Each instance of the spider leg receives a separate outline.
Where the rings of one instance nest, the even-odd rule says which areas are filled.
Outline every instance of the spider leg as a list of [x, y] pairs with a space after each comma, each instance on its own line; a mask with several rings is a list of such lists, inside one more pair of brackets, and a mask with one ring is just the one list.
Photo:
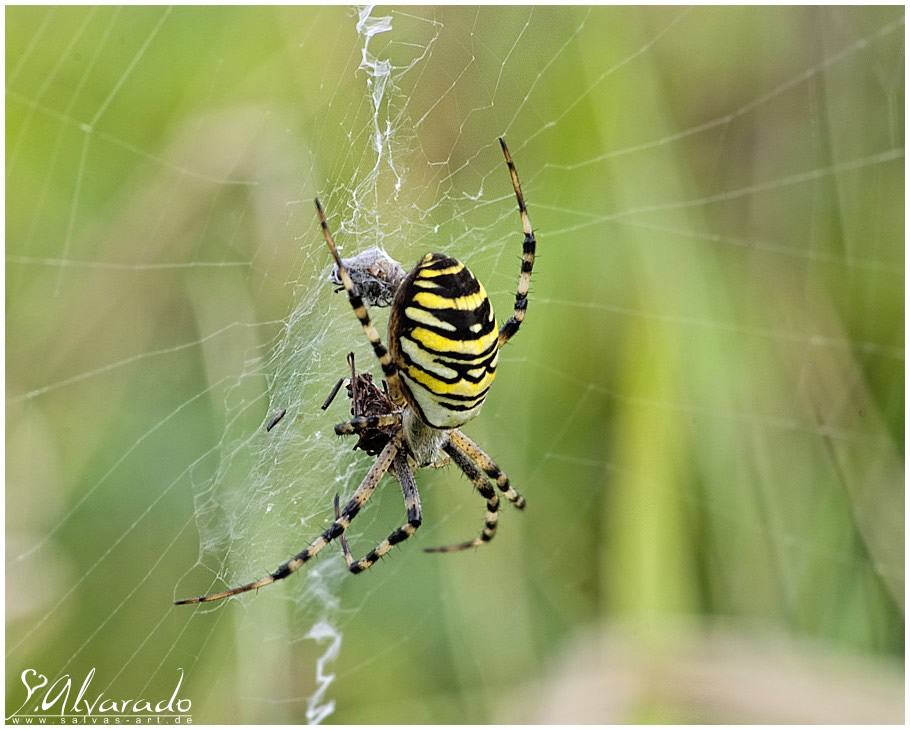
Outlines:
[[516, 296], [514, 313], [500, 329], [498, 343], [500, 348], [505, 345], [508, 340], [516, 334], [525, 317], [527, 306], [527, 301], [536, 248], [536, 241], [528, 214], [518, 178], [517, 172], [512, 160], [505, 140], [500, 136], [499, 140], [508, 166], [519, 208], [524, 236], [522, 259], [520, 274]]
[[459, 430], [455, 429], [449, 433], [450, 440], [460, 449], [492, 479], [510, 502], [518, 509], [524, 509], [526, 502], [525, 498], [512, 488], [508, 477], [504, 474], [490, 457], [474, 442]]
[[498, 521], [500, 500], [494, 489], [481, 471], [468, 455], [451, 441], [447, 441], [443, 448], [452, 460], [471, 481], [482, 497], [486, 498], [487, 506], [485, 524], [480, 536], [472, 540], [457, 544], [439, 547], [425, 548], [424, 552], [438, 553], [458, 551], [479, 546], [493, 539], [496, 532]]
[[345, 557], [350, 571], [357, 574], [369, 568], [382, 557], [391, 550], [393, 546], [402, 542], [414, 534], [421, 524], [422, 516], [419, 495], [414, 475], [409, 465], [405, 451], [401, 449], [395, 458], [394, 465], [401, 484], [404, 501], [407, 512], [407, 522], [392, 533], [372, 550], [362, 559], [355, 561], [347, 548], [343, 545]]
[[390, 385], [395, 403], [404, 403], [398, 370], [387, 349], [382, 343], [378, 332], [370, 319], [366, 306], [363, 301], [356, 286], [343, 265], [328, 227], [324, 211], [320, 202], [317, 198], [315, 202], [325, 239], [335, 261], [338, 271], [352, 307], [360, 322], [367, 337], [371, 344], [375, 354], [379, 360], [384, 374]]
[[285, 578], [294, 573], [315, 556], [333, 540], [341, 536], [371, 496], [382, 477], [392, 464], [400, 450], [401, 440], [400, 436], [391, 440], [382, 451], [350, 500], [328, 529], [311, 543], [302, 551], [271, 573], [259, 580], [228, 590], [199, 597], [176, 601], [175, 605], [195, 604], [219, 600], [241, 593], [260, 588]]
[[[351, 552], [345, 535], [343, 533], [340, 537], [340, 542], [343, 553], [349, 565], [352, 563]], [[334, 501], [334, 508], [336, 520], [340, 518], [340, 509], [339, 494], [336, 493]]]
[[357, 416], [346, 422], [340, 423], [334, 426], [335, 433], [338, 435], [347, 435], [354, 434], [367, 429], [376, 429], [401, 424], [401, 414], [397, 412], [395, 413], [366, 416]]

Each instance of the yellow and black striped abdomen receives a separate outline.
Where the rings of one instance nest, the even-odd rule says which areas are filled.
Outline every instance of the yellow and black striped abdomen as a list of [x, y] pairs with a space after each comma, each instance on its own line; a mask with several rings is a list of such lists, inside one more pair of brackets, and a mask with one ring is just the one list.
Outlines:
[[427, 254], [409, 274], [397, 292], [390, 317], [389, 334], [392, 355], [402, 378], [408, 403], [428, 425], [441, 429], [458, 428], [476, 415], [494, 378], [498, 354], [498, 333], [491, 303], [482, 285], [461, 262], [442, 254]]

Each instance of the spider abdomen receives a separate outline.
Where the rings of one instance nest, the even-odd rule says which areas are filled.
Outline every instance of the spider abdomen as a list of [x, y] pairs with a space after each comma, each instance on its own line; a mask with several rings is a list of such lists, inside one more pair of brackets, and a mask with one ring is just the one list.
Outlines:
[[401, 375], [408, 403], [426, 424], [439, 429], [457, 428], [472, 419], [478, 412], [494, 378], [498, 356], [498, 332], [491, 303], [482, 285], [460, 261], [442, 254], [427, 254], [408, 275], [400, 287], [393, 302], [389, 328], [391, 355]]

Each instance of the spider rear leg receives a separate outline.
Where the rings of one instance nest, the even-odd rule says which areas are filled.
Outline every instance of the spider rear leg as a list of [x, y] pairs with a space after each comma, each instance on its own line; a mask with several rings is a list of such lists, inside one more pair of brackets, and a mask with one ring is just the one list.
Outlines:
[[391, 550], [393, 546], [399, 544], [413, 535], [421, 525], [422, 517], [419, 495], [414, 475], [409, 465], [406, 453], [402, 450], [398, 452], [394, 464], [402, 489], [407, 515], [407, 522], [392, 533], [372, 550], [362, 559], [355, 561], [345, 541], [342, 546], [350, 572], [357, 574], [362, 572], [370, 567]]
[[487, 479], [471, 458], [450, 440], [443, 448], [453, 461], [472, 482], [482, 497], [486, 498], [487, 506], [485, 525], [480, 536], [469, 541], [444, 547], [425, 548], [424, 551], [437, 553], [458, 551], [478, 546], [490, 541], [495, 536], [498, 522], [500, 499]]
[[524, 509], [526, 505], [526, 499], [511, 486], [508, 476], [502, 472], [493, 460], [474, 442], [462, 432], [456, 429], [449, 433], [450, 440], [461, 450], [491, 478], [509, 501], [518, 509]]

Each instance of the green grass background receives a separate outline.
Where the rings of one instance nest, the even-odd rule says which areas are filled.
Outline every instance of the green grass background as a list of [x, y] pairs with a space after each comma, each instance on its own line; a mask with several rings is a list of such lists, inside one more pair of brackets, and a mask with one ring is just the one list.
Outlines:
[[[338, 444], [329, 463], [309, 440], [342, 417], [317, 410], [353, 342], [362, 366], [374, 367], [354, 317], [321, 279], [328, 262], [309, 201], [322, 194], [347, 252], [381, 240], [405, 264], [436, 248], [464, 259], [485, 283], [502, 320], [508, 315], [518, 271], [519, 221], [495, 137], [508, 136], [540, 242], [527, 323], [506, 352], [484, 412], [466, 430], [494, 456], [529, 500], [525, 514], [505, 511], [496, 542], [468, 555], [427, 556], [419, 548], [468, 536], [481, 527], [482, 503], [454, 473], [420, 473], [426, 525], [413, 541], [362, 578], [329, 577], [344, 643], [331, 663], [334, 723], [901, 720], [904, 633], [904, 57], [902, 8], [389, 8], [394, 31], [374, 37], [369, 51], [402, 67], [429, 50], [386, 96], [379, 116], [392, 119], [402, 192], [386, 167], [354, 216], [351, 193], [373, 165], [369, 100], [354, 11], [343, 8], [6, 8], [6, 14], [7, 708], [20, 706], [24, 668], [82, 679], [92, 666], [109, 697], [168, 696], [181, 666], [196, 722], [303, 722], [323, 646], [304, 637], [319, 613], [310, 602], [306, 575], [207, 613], [169, 606], [173, 598], [206, 590], [216, 576], [246, 580], [286, 559], [328, 516], [339, 464], [350, 491], [369, 463]], [[309, 388], [293, 406], [307, 413], [282, 424], [288, 448], [273, 447], [275, 495], [248, 497], [250, 464], [223, 444], [264, 444], [271, 378], [280, 368], [304, 374]], [[402, 518], [396, 485], [387, 481], [358, 546], [379, 539]], [[267, 357], [290, 321], [301, 338], [318, 337], [321, 355]], [[241, 505], [232, 512], [207, 511], [212, 474], [218, 500]], [[286, 469], [322, 480], [282, 481]], [[289, 317], [302, 300], [311, 307], [300, 321]]]

